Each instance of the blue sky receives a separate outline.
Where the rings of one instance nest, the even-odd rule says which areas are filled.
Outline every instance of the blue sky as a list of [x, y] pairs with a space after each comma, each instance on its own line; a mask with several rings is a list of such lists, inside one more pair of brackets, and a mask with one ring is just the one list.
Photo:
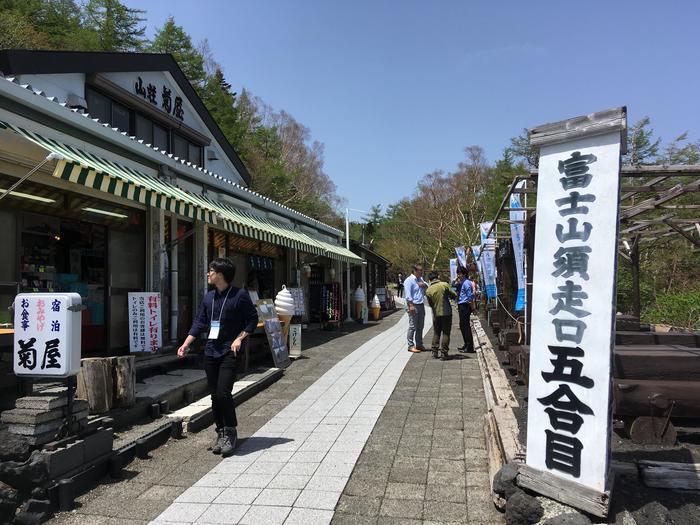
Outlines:
[[245, 87], [276, 109], [284, 109], [311, 130], [313, 138], [326, 144], [325, 167], [349, 207], [367, 210], [373, 204], [388, 205], [412, 193], [419, 178], [434, 169], [453, 170], [464, 157], [463, 147], [480, 144], [492, 163], [499, 158], [510, 137], [517, 135], [523, 128], [627, 104], [630, 124], [648, 114], [657, 135], [667, 140], [687, 130], [693, 140], [700, 138], [699, 39], [696, 25], [700, 15], [700, 2], [604, 1], [573, 2], [555, 1], [402, 1], [258, 0], [249, 2], [214, 0], [126, 0], [126, 5], [147, 9], [149, 35], [171, 15], [197, 41], [206, 38], [235, 91]]

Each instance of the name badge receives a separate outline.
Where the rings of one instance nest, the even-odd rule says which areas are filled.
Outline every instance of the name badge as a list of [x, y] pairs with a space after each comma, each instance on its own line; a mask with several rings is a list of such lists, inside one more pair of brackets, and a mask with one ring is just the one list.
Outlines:
[[218, 339], [219, 335], [220, 327], [220, 321], [212, 321], [211, 324], [210, 331], [208, 337], [208, 339]]

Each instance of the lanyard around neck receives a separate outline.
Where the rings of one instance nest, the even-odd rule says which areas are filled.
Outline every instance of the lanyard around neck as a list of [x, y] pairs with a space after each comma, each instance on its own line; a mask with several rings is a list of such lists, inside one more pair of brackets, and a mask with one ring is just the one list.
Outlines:
[[[222, 304], [219, 317], [217, 321], [218, 322], [220, 322], [225, 304], [231, 289], [231, 286], [229, 286], [227, 293]], [[212, 304], [211, 323], [213, 323], [214, 315], [214, 299], [213, 297]]]

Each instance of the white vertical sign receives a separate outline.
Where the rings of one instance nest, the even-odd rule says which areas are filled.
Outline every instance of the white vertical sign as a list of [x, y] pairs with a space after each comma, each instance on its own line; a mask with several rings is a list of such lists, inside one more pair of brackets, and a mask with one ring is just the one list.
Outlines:
[[55, 294], [32, 293], [16, 295], [14, 303], [14, 328], [13, 369], [16, 376], [45, 377], [66, 377], [77, 374], [80, 368], [81, 346], [81, 297], [76, 293], [61, 293]]
[[491, 299], [497, 298], [496, 272], [495, 257], [496, 244], [494, 230], [487, 238], [487, 234], [493, 222], [485, 222], [480, 224], [480, 235], [483, 252], [481, 255], [483, 262], [482, 268], [487, 297]]
[[457, 279], [458, 259], [454, 258], [456, 259], [451, 259], [449, 260], [450, 264], [450, 283], [454, 283]]
[[162, 347], [162, 325], [160, 292], [137, 292], [128, 294], [130, 352], [149, 352], [154, 353]]
[[289, 352], [290, 356], [300, 357], [302, 352], [301, 341], [302, 332], [301, 328], [301, 324], [291, 324], [289, 328]]
[[604, 134], [571, 139], [565, 143], [543, 145], [540, 152], [537, 199], [537, 214], [532, 303], [532, 319], [528, 409], [527, 466], [601, 492], [605, 492], [608, 469], [610, 430], [610, 381], [614, 323], [616, 256], [620, 154], [620, 130]]

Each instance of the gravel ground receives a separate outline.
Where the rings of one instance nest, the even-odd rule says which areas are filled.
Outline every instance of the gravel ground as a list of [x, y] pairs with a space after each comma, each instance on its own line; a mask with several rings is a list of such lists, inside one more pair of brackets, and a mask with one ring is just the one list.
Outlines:
[[[617, 476], [614, 486], [610, 521], [621, 525], [626, 511], [633, 516], [638, 525], [658, 525], [662, 524], [685, 525], [700, 525], [700, 492], [694, 491], [656, 489], [648, 487], [636, 478]], [[689, 462], [700, 462], [700, 434], [692, 432], [692, 427], [688, 427], [689, 431], [679, 430], [679, 440], [676, 446], [641, 445], [634, 443], [625, 436], [621, 422], [615, 422], [612, 440], [612, 460], [630, 462], [643, 459], [662, 461]], [[498, 342], [487, 323], [482, 318], [482, 324], [505, 371], [515, 395], [520, 403], [520, 408], [513, 409], [520, 428], [519, 436], [521, 443], [526, 444], [527, 426], [528, 387], [516, 380], [515, 371], [506, 364], [506, 355], [498, 350]], [[700, 422], [686, 421], [684, 425], [698, 424], [696, 428], [700, 431]]]

